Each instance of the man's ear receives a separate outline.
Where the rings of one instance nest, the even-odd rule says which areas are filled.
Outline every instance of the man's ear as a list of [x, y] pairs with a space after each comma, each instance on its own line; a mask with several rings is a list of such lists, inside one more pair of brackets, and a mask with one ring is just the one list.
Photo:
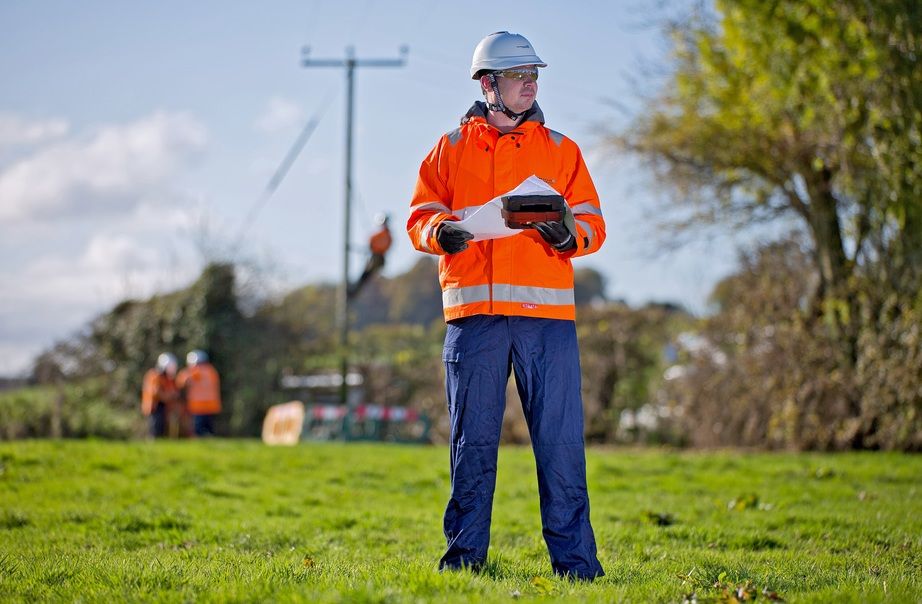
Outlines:
[[486, 97], [486, 92], [492, 89], [489, 76], [487, 75], [482, 75], [480, 78], [480, 83], [482, 92]]

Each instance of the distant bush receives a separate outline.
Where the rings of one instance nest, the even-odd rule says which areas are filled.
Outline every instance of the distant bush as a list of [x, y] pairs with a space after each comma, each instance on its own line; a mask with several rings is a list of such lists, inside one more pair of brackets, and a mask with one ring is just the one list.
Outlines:
[[117, 408], [106, 399], [100, 382], [96, 380], [74, 385], [69, 385], [59, 388], [52, 386], [32, 386], [0, 393], [0, 439], [7, 440], [22, 438], [49, 437], [56, 434], [65, 437], [94, 437], [114, 439], [126, 439], [144, 434], [143, 420], [139, 413]]
[[[851, 296], [858, 313], [850, 315], [844, 310], [834, 309], [845, 317], [836, 323], [815, 308], [811, 294], [817, 280], [809, 265], [808, 252], [791, 239], [770, 244], [743, 258], [741, 270], [719, 283], [712, 298], [720, 310], [706, 321], [699, 335], [704, 345], [689, 354], [680, 376], [668, 382], [663, 393], [671, 408], [676, 431], [685, 435], [692, 446], [761, 446], [803, 450], [878, 449], [918, 451], [922, 449], [922, 295], [914, 302], [863, 279], [854, 278]], [[852, 346], [838, 325], [846, 324], [858, 334]]]

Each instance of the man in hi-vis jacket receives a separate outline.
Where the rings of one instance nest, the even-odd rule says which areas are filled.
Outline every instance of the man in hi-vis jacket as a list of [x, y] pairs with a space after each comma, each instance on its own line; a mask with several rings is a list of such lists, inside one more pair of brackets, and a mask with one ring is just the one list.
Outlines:
[[[438, 256], [444, 315], [448, 324], [443, 354], [451, 429], [451, 496], [443, 518], [447, 546], [439, 568], [482, 567], [487, 557], [498, 448], [509, 372], [513, 370], [536, 457], [543, 533], [555, 574], [587, 580], [603, 575], [590, 522], [585, 465], [579, 356], [576, 336], [572, 257], [597, 252], [606, 236], [599, 198], [577, 144], [565, 136], [544, 126], [544, 115], [536, 103], [538, 68], [547, 67], [524, 36], [499, 31], [484, 38], [474, 51], [470, 77], [478, 81], [486, 102], [475, 102], [461, 121], [460, 127], [442, 136], [421, 165], [406, 228], [416, 249]], [[508, 192], [534, 174], [564, 197], [568, 207], [559, 219], [536, 222], [515, 236], [473, 242], [473, 235], [456, 225], [459, 217]]]
[[221, 412], [222, 406], [220, 388], [220, 380], [218, 372], [210, 362], [206, 353], [201, 350], [193, 350], [188, 353], [186, 357], [187, 366], [177, 375], [177, 384], [183, 392], [188, 412], [192, 417], [194, 434], [199, 437], [208, 436], [215, 436], [214, 417]]

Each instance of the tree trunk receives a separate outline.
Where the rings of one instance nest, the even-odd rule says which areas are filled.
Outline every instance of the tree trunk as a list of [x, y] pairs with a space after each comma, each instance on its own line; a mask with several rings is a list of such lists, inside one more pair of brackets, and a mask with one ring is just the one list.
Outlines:
[[[811, 198], [809, 224], [814, 239], [816, 259], [821, 279], [821, 285], [817, 302], [823, 306], [822, 312], [829, 312], [826, 302], [835, 302], [834, 309], [844, 303], [846, 314], [834, 313], [832, 319], [837, 330], [842, 352], [841, 359], [844, 378], [849, 382], [853, 379], [858, 357], [858, 338], [856, 323], [858, 309], [856, 299], [848, 284], [851, 269], [844, 249], [842, 232], [838, 211], [838, 201], [832, 191], [832, 172], [826, 167], [813, 174], [813, 179], [806, 184]], [[860, 418], [862, 414], [860, 396], [854, 393], [846, 396], [845, 403], [852, 417]], [[855, 436], [856, 442], [862, 442], [867, 431], [860, 428]]]
[[832, 174], [828, 168], [824, 168], [811, 180], [807, 181], [807, 186], [810, 196], [808, 223], [814, 240], [817, 266], [821, 279], [820, 297], [825, 300], [842, 294], [848, 278], [848, 261], [844, 250], [842, 233], [838, 212], [838, 202], [831, 189]]

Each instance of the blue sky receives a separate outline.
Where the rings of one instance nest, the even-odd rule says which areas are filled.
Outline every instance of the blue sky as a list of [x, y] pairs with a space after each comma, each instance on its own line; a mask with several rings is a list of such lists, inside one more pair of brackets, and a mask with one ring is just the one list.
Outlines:
[[[567, 134], [581, 145], [601, 195], [609, 237], [602, 251], [576, 263], [598, 269], [608, 278], [608, 296], [639, 304], [649, 300], [672, 300], [701, 312], [713, 283], [734, 267], [733, 240], [722, 237], [667, 253], [657, 238], [649, 177], [604, 145], [604, 129], [623, 126], [627, 117], [611, 107], [612, 100], [636, 112], [639, 92], [651, 92], [655, 83], [645, 78], [643, 66], [662, 61], [666, 47], [649, 2], [534, 2], [514, 11], [492, 2], [445, 3], [315, 0], [300, 2], [0, 2], [0, 233], [0, 375], [22, 372], [37, 352], [72, 332], [125, 296], [140, 297], [186, 285], [204, 265], [203, 250], [226, 249], [304, 123], [314, 114], [322, 114], [317, 130], [277, 192], [247, 228], [240, 252], [273, 270], [264, 283], [272, 292], [340, 275], [344, 159], [344, 75], [342, 70], [301, 67], [301, 48], [308, 44], [315, 58], [341, 58], [350, 44], [360, 58], [396, 58], [401, 45], [409, 46], [408, 64], [402, 69], [359, 69], [356, 79], [353, 242], [364, 242], [376, 211], [388, 211], [400, 232], [421, 159], [480, 94], [467, 72], [473, 47], [486, 34], [503, 29], [525, 34], [549, 67], [542, 72], [538, 98], [551, 127]], [[420, 257], [405, 237], [398, 235], [385, 273], [402, 272]], [[356, 272], [363, 258], [356, 254], [351, 264]]]

